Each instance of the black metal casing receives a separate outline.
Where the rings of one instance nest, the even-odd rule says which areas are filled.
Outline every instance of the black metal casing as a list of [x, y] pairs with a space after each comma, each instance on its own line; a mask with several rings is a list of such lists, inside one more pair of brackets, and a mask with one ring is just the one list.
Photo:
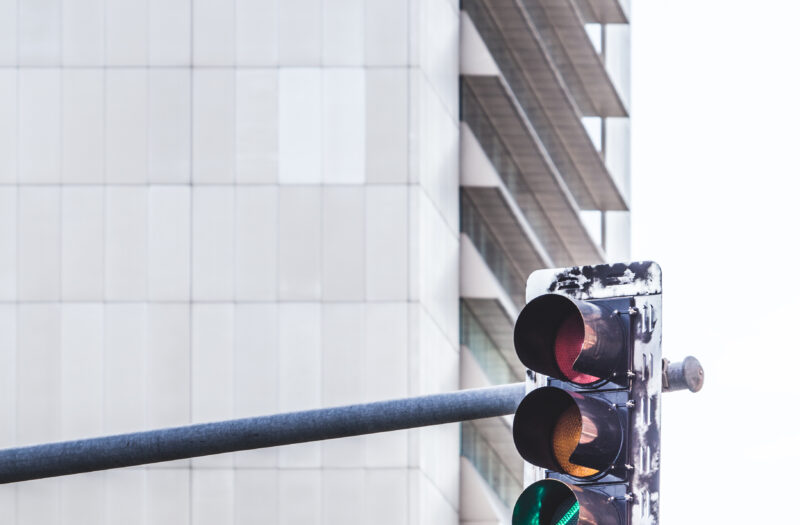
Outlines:
[[[661, 338], [661, 273], [657, 263], [639, 263], [578, 267], [534, 272], [529, 279], [526, 297], [531, 310], [520, 313], [522, 324], [541, 320], [552, 325], [570, 302], [577, 305], [587, 326], [599, 317], [597, 340], [587, 343], [573, 366], [574, 370], [602, 378], [595, 383], [584, 385], [569, 382], [553, 361], [541, 352], [532, 357], [517, 349], [521, 359], [529, 368], [528, 393], [515, 415], [514, 437], [523, 458], [540, 466], [527, 465], [525, 485], [544, 479], [554, 479], [568, 484], [590, 508], [581, 508], [578, 524], [617, 522], [621, 525], [658, 525], [660, 445]], [[571, 402], [577, 403], [583, 422], [593, 425], [596, 437], [578, 445], [570, 457], [571, 462], [601, 471], [594, 475], [579, 479], [567, 474], [554, 458], [548, 440], [552, 435], [552, 420]], [[515, 327], [515, 344], [529, 348], [553, 346], [546, 333], [533, 335]], [[518, 418], [527, 419], [526, 414], [537, 403], [536, 421], [540, 426], [540, 433], [517, 422]]]

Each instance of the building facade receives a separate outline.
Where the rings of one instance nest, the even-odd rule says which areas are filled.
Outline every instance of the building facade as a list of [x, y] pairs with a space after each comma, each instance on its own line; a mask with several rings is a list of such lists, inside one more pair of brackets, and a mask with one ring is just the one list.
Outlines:
[[[627, 7], [616, 0], [428, 0], [163, 0], [38, 0], [0, 3], [0, 447], [430, 393], [520, 379], [509, 336], [528, 273], [543, 266], [579, 264], [627, 257], [628, 142]], [[427, 524], [506, 523], [511, 495], [520, 488], [522, 464], [511, 449], [508, 422], [500, 419], [188, 460], [0, 487], [1, 523], [338, 524], [348, 523]]]

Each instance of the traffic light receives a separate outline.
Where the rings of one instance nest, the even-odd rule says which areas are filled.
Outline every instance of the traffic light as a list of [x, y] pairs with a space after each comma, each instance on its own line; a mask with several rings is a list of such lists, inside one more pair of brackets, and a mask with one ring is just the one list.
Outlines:
[[513, 438], [520, 455], [531, 465], [526, 467], [526, 487], [514, 507], [512, 525], [653, 525], [658, 523], [660, 444], [660, 404], [662, 383], [661, 326], [661, 273], [658, 265], [651, 262], [626, 264], [602, 265], [536, 271], [528, 278], [527, 301], [514, 327], [514, 344], [520, 360], [528, 369], [528, 393], [518, 407], [513, 421]]

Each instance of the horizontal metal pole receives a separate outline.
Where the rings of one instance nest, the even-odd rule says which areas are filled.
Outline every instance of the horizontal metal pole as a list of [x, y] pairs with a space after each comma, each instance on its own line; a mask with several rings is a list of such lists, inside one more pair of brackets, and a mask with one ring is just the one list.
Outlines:
[[505, 415], [514, 413], [525, 392], [524, 383], [354, 405], [192, 425], [133, 433], [0, 450], [0, 484], [139, 465], [216, 454], [382, 432]]

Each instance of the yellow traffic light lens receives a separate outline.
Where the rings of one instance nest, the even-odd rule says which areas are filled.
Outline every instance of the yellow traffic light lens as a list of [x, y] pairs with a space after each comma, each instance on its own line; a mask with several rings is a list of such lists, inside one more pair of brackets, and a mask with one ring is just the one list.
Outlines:
[[583, 428], [582, 420], [579, 408], [573, 404], [566, 409], [559, 417], [554, 428], [552, 441], [554, 454], [559, 464], [564, 470], [568, 474], [575, 477], [588, 477], [596, 474], [600, 471], [594, 469], [578, 465], [570, 462], [570, 457], [574, 452], [580, 442]]

